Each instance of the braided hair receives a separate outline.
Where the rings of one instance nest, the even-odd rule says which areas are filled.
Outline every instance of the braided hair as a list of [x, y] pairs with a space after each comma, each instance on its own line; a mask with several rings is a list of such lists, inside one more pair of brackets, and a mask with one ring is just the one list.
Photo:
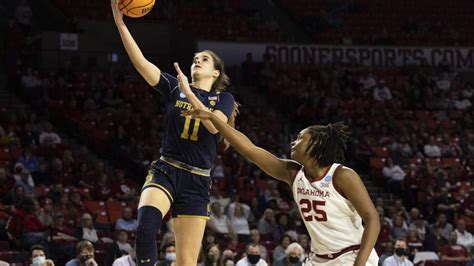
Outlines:
[[324, 167], [336, 162], [344, 163], [345, 158], [344, 153], [347, 147], [347, 143], [350, 133], [347, 125], [342, 122], [338, 122], [333, 124], [329, 124], [325, 126], [319, 125], [312, 126], [307, 128], [307, 132], [311, 135], [306, 152], [317, 161], [319, 165]]

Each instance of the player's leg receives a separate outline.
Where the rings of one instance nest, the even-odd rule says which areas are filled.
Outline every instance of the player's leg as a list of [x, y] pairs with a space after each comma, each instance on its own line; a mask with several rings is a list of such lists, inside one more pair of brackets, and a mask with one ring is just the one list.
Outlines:
[[196, 265], [201, 247], [202, 240], [207, 220], [205, 217], [193, 217], [181, 217], [173, 218], [172, 222], [175, 233], [175, 243], [177, 252], [176, 253], [177, 257], [176, 264], [186, 266], [194, 266]]
[[154, 187], [147, 187], [141, 193], [138, 211], [138, 225], [136, 235], [136, 242], [137, 264], [140, 265], [154, 265], [158, 259], [158, 254], [156, 240], [157, 235], [159, 231], [164, 214], [166, 214], [170, 208], [171, 203], [165, 192], [161, 189]]
[[141, 193], [138, 211], [138, 226], [136, 236], [137, 265], [150, 266], [155, 264], [158, 259], [158, 254], [156, 240], [157, 235], [160, 228], [163, 217], [170, 209], [173, 199], [173, 187], [169, 180], [171, 180], [170, 176], [171, 172], [166, 165], [162, 164], [159, 162], [154, 162], [151, 166]]

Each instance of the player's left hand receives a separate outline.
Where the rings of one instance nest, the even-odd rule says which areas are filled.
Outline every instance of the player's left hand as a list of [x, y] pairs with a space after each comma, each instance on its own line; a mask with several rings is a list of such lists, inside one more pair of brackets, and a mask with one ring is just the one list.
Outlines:
[[180, 68], [178, 62], [177, 64], [175, 61], [174, 66], [177, 72], [177, 78], [179, 83], [179, 87], [182, 92], [187, 96], [190, 94], [188, 93], [192, 93], [191, 88], [189, 84], [187, 76], [182, 72]]
[[211, 111], [207, 110], [199, 109], [195, 109], [197, 110], [185, 110], [181, 112], [181, 116], [188, 116], [194, 119], [195, 118], [197, 118], [203, 120], [210, 120], [213, 114]]

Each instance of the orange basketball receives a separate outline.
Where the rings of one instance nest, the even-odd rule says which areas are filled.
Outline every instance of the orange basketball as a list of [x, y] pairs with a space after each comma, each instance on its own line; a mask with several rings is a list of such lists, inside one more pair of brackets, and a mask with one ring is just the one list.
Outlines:
[[155, 3], [155, 0], [120, 0], [118, 6], [123, 13], [124, 15], [135, 18], [141, 17], [145, 15], [150, 12]]

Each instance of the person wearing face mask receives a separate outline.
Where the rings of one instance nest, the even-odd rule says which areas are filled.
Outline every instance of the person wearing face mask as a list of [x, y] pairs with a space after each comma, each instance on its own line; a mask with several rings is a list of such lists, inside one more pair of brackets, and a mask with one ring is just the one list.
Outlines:
[[305, 255], [304, 254], [304, 250], [301, 245], [295, 242], [289, 245], [285, 251], [286, 255], [286, 257], [278, 261], [276, 261], [271, 265], [276, 266], [302, 266], [303, 264], [304, 259]]
[[135, 247], [132, 247], [132, 248], [129, 254], [116, 259], [113, 263], [112, 266], [135, 266], [137, 265], [136, 260], [136, 252]]
[[215, 244], [211, 244], [205, 249], [205, 253], [203, 266], [219, 266], [223, 265], [222, 258], [220, 255], [220, 251], [219, 247]]
[[45, 256], [44, 248], [40, 245], [33, 245], [30, 249], [31, 266], [53, 266], [55, 265], [53, 261], [50, 259], [46, 259], [46, 254]]
[[382, 265], [385, 266], [413, 266], [414, 264], [408, 259], [407, 244], [405, 240], [403, 239], [398, 239], [395, 241], [394, 248], [394, 255], [387, 257], [384, 261]]
[[223, 260], [223, 265], [226, 266], [233, 266], [235, 265], [234, 260], [234, 252], [232, 250], [228, 249], [227, 249], [223, 251], [222, 256]]
[[155, 265], [159, 266], [169, 266], [174, 265], [172, 264], [176, 262], [176, 250], [175, 245], [174, 243], [170, 243], [162, 247], [161, 251], [162, 255], [161, 253], [162, 260]]
[[260, 257], [260, 252], [259, 248], [257, 244], [250, 244], [247, 248], [246, 257], [243, 258], [237, 262], [236, 266], [249, 266], [253, 265], [260, 266], [268, 266], [267, 262]]
[[65, 266], [98, 266], [97, 262], [94, 259], [94, 252], [95, 250], [93, 244], [89, 241], [86, 240], [79, 242], [76, 247], [76, 258], [71, 260], [67, 262]]

